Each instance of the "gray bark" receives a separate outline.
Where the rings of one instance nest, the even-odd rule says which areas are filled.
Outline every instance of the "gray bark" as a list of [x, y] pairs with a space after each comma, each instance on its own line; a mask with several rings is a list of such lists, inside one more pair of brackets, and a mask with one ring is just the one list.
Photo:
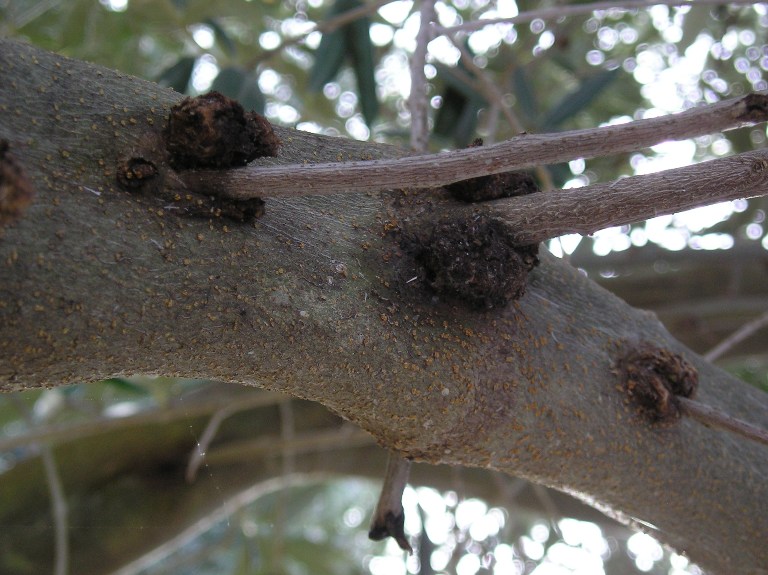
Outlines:
[[[270, 199], [264, 216], [251, 225], [181, 216], [167, 208], [172, 201], [132, 194], [116, 185], [115, 172], [119, 160], [152, 152], [169, 107], [181, 97], [149, 83], [5, 41], [0, 46], [0, 133], [33, 180], [38, 195], [18, 223], [6, 228], [0, 243], [0, 388], [10, 390], [94, 380], [121, 374], [142, 373], [208, 378], [266, 388], [319, 402], [371, 433], [381, 445], [420, 461], [496, 469], [574, 494], [626, 522], [640, 521], [658, 537], [713, 572], [767, 573], [768, 489], [766, 447], [686, 419], [666, 425], [651, 424], [627, 402], [615, 366], [622, 349], [644, 340], [681, 354], [699, 369], [699, 400], [758, 425], [768, 426], [767, 396], [712, 366], [674, 340], [652, 314], [633, 309], [562, 262], [548, 256], [531, 275], [525, 297], [502, 309], [479, 311], [434, 297], [393, 229], [408, 233], [450, 202], [439, 193], [415, 195], [404, 191]], [[283, 145], [278, 163], [354, 160], [404, 155], [393, 148], [280, 130]], [[162, 178], [175, 177], [163, 164]]]

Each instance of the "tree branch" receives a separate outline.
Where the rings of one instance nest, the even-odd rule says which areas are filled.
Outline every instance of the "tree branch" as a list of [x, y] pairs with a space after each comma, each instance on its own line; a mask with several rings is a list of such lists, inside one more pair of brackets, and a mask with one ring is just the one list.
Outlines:
[[452, 27], [435, 26], [436, 32], [440, 34], [450, 34], [461, 31], [466, 32], [478, 31], [487, 26], [501, 24], [515, 24], [528, 23], [538, 19], [543, 20], [552, 20], [571, 16], [591, 14], [596, 11], [617, 10], [635, 10], [649, 8], [655, 5], [678, 6], [685, 6], [706, 5], [717, 6], [725, 4], [732, 5], [752, 5], [762, 3], [758, 0], [734, 0], [730, 1], [716, 0], [698, 0], [694, 1], [676, 0], [662, 0], [650, 2], [646, 0], [618, 0], [583, 4], [560, 5], [521, 13], [514, 17], [506, 18], [476, 20]]
[[757, 318], [745, 324], [721, 342], [704, 354], [703, 357], [709, 361], [715, 361], [730, 350], [740, 342], [748, 338], [768, 324], [768, 311]]
[[412, 461], [402, 458], [398, 453], [390, 452], [384, 481], [378, 501], [373, 515], [369, 532], [369, 538], [376, 541], [391, 537], [396, 541], [401, 549], [412, 554], [413, 550], [404, 532], [404, 522], [405, 518], [402, 498], [409, 479]]
[[431, 25], [435, 18], [435, 0], [422, 0], [420, 11], [420, 27], [416, 39], [417, 43], [416, 48], [410, 60], [410, 66], [411, 88], [408, 103], [411, 116], [411, 148], [417, 152], [425, 152], [428, 148], [429, 133], [428, 124], [428, 112], [427, 81], [424, 70], [427, 56], [428, 45], [432, 38], [432, 29]]
[[237, 199], [333, 194], [341, 192], [371, 192], [401, 188], [433, 188], [465, 179], [576, 159], [610, 155], [642, 149], [670, 139], [683, 139], [767, 121], [768, 117], [768, 96], [762, 92], [692, 109], [678, 114], [636, 121], [624, 124], [552, 134], [522, 135], [497, 144], [430, 155], [414, 156], [397, 159], [277, 166], [251, 165], [245, 168], [225, 171], [205, 170], [184, 172], [180, 174], [182, 186], [194, 191], [216, 190], [219, 195]]
[[762, 444], [768, 446], [768, 430], [759, 427], [733, 417], [722, 411], [700, 402], [686, 397], [676, 396], [676, 399], [680, 404], [686, 414], [707, 426], [726, 430]]
[[516, 241], [521, 244], [535, 243], [567, 233], [589, 234], [608, 227], [624, 225], [713, 203], [768, 194], [768, 148], [671, 170], [640, 176], [624, 178], [608, 183], [494, 201], [491, 205], [516, 231]]
[[[43, 466], [51, 502], [51, 514], [53, 522], [55, 559], [53, 575], [67, 575], [69, 571], [69, 532], [68, 507], [65, 493], [58, 469], [52, 446], [46, 442], [39, 445], [41, 459]], [[16, 395], [11, 395], [11, 399], [29, 426], [34, 428], [34, 421], [31, 413]]]
[[[0, 137], [7, 139], [38, 190], [36, 199], [0, 243], [0, 388], [9, 389], [82, 381], [135, 372], [210, 378], [268, 388], [319, 402], [368, 431], [385, 447], [419, 461], [493, 468], [577, 494], [601, 507], [658, 526], [657, 536], [713, 571], [765, 574], [766, 550], [753, 542], [767, 538], [768, 518], [754, 502], [767, 499], [765, 446], [682, 419], [675, 427], [652, 426], [624, 402], [615, 370], [617, 344], [638, 337], [686, 356], [698, 369], [702, 401], [743, 420], [766, 427], [766, 395], [710, 365], [670, 337], [653, 315], [629, 307], [559, 260], [541, 254], [542, 264], [530, 274], [525, 295], [511, 305], [483, 312], [435, 296], [423, 282], [410, 280], [418, 263], [390, 230], [413, 220], [421, 208], [440, 215], [450, 204], [437, 194], [342, 194], [346, 182], [334, 180], [335, 196], [274, 199], [263, 217], [248, 225], [186, 216], [163, 210], [164, 199], [125, 190], [116, 184], [115, 167], [160, 132], [167, 110], [181, 98], [152, 84], [15, 43], [0, 42], [0, 63], [6, 82], [0, 83], [0, 104], [12, 111], [0, 117]], [[283, 149], [275, 162], [332, 161], [339, 156], [360, 158], [402, 154], [391, 148], [282, 129]], [[535, 165], [544, 149], [552, 156], [584, 153], [583, 143], [605, 151], [605, 134], [624, 131], [636, 141], [637, 125], [587, 131], [587, 139], [533, 136], [513, 140]], [[686, 136], [732, 125], [758, 120], [746, 103], [763, 101], [755, 95], [735, 104], [740, 112], [724, 121], [718, 110], [735, 106], [733, 101], [685, 114], [695, 127], [678, 129]], [[482, 149], [458, 170], [447, 155], [455, 179], [508, 170], [515, 157], [502, 158], [505, 144]], [[651, 129], [633, 149], [655, 142], [674, 117], [635, 123]], [[756, 155], [739, 169], [763, 168], [765, 160]], [[489, 213], [503, 205], [486, 203], [464, 208]], [[248, 167], [244, 186], [263, 172]], [[312, 185], [316, 170], [309, 169], [305, 181]], [[713, 501], [723, 501], [730, 511], [726, 515]], [[349, 165], [335, 164], [339, 174]]]

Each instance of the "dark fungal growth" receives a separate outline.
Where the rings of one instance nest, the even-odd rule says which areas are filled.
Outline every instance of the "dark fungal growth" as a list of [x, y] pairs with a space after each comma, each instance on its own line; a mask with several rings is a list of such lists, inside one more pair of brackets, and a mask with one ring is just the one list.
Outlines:
[[0, 140], [0, 226], [8, 225], [18, 220], [32, 201], [34, 194], [34, 189], [20, 164], [9, 151], [10, 146], [7, 140]]
[[164, 135], [171, 166], [176, 169], [224, 168], [242, 166], [259, 157], [276, 156], [280, 143], [270, 123], [262, 116], [254, 112], [246, 112], [238, 102], [217, 92], [211, 92], [194, 98], [187, 98], [172, 108]]
[[653, 422], [672, 422], [682, 417], [682, 409], [677, 397], [692, 398], [698, 386], [698, 373], [694, 366], [680, 355], [649, 343], [644, 342], [637, 344], [627, 344], [628, 348], [618, 362], [618, 371], [623, 381], [623, 387], [630, 403], [636, 405], [641, 413]]
[[504, 306], [509, 302], [521, 298], [525, 292], [528, 274], [538, 263], [538, 245], [516, 247], [512, 242], [513, 232], [503, 220], [482, 214], [472, 214], [462, 218], [444, 218], [435, 224], [428, 235], [416, 248], [416, 260], [423, 268], [428, 285], [437, 293], [464, 302], [473, 308], [486, 309]]
[[[453, 197], [464, 202], [479, 202], [524, 195], [541, 191], [532, 176], [525, 172], [507, 172], [473, 178], [449, 184], [445, 187]], [[482, 146], [482, 139], [477, 138], [469, 147], [477, 147]]]

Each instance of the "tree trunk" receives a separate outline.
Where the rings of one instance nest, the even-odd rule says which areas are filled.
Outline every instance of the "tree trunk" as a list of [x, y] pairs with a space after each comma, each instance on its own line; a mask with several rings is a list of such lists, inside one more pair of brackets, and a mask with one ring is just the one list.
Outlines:
[[[263, 387], [319, 402], [371, 433], [380, 444], [420, 461], [499, 469], [574, 494], [627, 523], [638, 523], [712, 572], [767, 574], [768, 498], [766, 447], [687, 419], [655, 424], [628, 398], [619, 365], [623, 354], [645, 342], [681, 355], [698, 370], [698, 400], [755, 424], [768, 427], [768, 397], [714, 367], [674, 340], [651, 313], [635, 310], [548, 254], [530, 275], [525, 296], [506, 306], [481, 311], [433, 293], [408, 244], [451, 202], [442, 192], [412, 194], [408, 190], [267, 200], [266, 213], [252, 224], [184, 215], [172, 197], [162, 197], [163, 183], [175, 178], [158, 144], [170, 107], [182, 97], [148, 82], [5, 41], [0, 44], [0, 135], [37, 190], [33, 203], [0, 239], [0, 387], [6, 391], [79, 382], [132, 373], [208, 378]], [[394, 148], [279, 129], [282, 147], [277, 163], [361, 160], [405, 155]], [[117, 174], [128, 158], [150, 158], [159, 168], [157, 196], [134, 193], [117, 183]]]

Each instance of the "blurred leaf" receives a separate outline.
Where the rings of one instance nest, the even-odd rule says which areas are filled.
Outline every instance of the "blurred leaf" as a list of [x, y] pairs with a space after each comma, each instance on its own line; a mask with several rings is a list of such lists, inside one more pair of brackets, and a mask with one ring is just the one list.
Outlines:
[[477, 130], [478, 114], [484, 103], [482, 100], [471, 100], [463, 109], [453, 135], [454, 143], [457, 148], [463, 148], [468, 146], [475, 136]]
[[103, 381], [104, 386], [111, 387], [118, 391], [125, 392], [132, 394], [144, 396], [149, 395], [149, 390], [143, 386], [125, 378], [111, 378]]
[[252, 558], [249, 545], [245, 544], [238, 545], [240, 551], [236, 558], [237, 563], [233, 567], [232, 575], [250, 575], [254, 573], [253, 564], [254, 562]]
[[453, 87], [448, 86], [442, 94], [442, 103], [436, 115], [434, 124], [433, 133], [446, 138], [452, 135], [453, 129], [457, 122], [467, 101], [466, 97]]
[[196, 58], [191, 56], [185, 56], [180, 58], [177, 62], [162, 72], [157, 79], [158, 84], [170, 87], [177, 92], [182, 93], [186, 92], [196, 60]]
[[577, 89], [564, 96], [541, 120], [538, 127], [540, 131], [545, 132], [551, 131], [589, 106], [600, 94], [606, 88], [611, 84], [622, 71], [620, 67], [612, 70], [604, 70], [584, 80]]
[[331, 33], [327, 33], [323, 34], [320, 44], [315, 53], [315, 60], [310, 74], [309, 85], [310, 90], [316, 92], [321, 91], [324, 86], [335, 78], [339, 71], [343, 62], [346, 51], [346, 36], [342, 30], [337, 30]]
[[65, 10], [61, 12], [62, 22], [63, 26], [61, 30], [61, 40], [64, 45], [76, 45], [89, 39], [93, 36], [95, 31], [90, 28], [89, 24], [93, 23], [94, 18], [100, 16], [103, 8], [96, 3], [91, 3], [78, 1], [65, 4]]
[[216, 41], [222, 49], [228, 56], [233, 57], [236, 52], [236, 45], [228, 33], [219, 23], [215, 18], [208, 18], [203, 22], [213, 30]]
[[[310, 75], [309, 86], [311, 91], [320, 92], [324, 85], [335, 78], [340, 69], [347, 51], [347, 25], [330, 32], [323, 33], [320, 44], [315, 52], [315, 60]], [[336, 0], [329, 10], [324, 22], [332, 19], [341, 14], [360, 6], [359, 0]]]
[[366, 122], [370, 126], [378, 114], [378, 102], [376, 90], [374, 50], [369, 31], [370, 23], [368, 18], [360, 18], [349, 25], [347, 29], [347, 43], [351, 51], [351, 55], [356, 76], [362, 112]]
[[446, 86], [442, 94], [442, 104], [436, 115], [433, 131], [435, 135], [451, 139], [456, 147], [466, 147], [475, 135], [479, 110], [484, 106], [486, 102], [482, 95], [457, 72], [465, 70], [461, 64], [455, 69], [437, 63], [438, 77], [442, 79]]
[[259, 88], [257, 75], [244, 69], [237, 67], [228, 67], [220, 71], [210, 88], [238, 101], [246, 110], [251, 110], [263, 113], [265, 105], [265, 99]]
[[513, 87], [520, 113], [526, 119], [522, 122], [527, 125], [533, 122], [539, 116], [537, 100], [534, 95], [533, 87], [528, 79], [526, 71], [524, 67], [517, 67], [513, 73], [512, 79]]
[[286, 543], [286, 552], [295, 562], [308, 566], [308, 572], [315, 573], [332, 573], [342, 575], [358, 572], [350, 562], [347, 556], [337, 548], [325, 541], [316, 543], [307, 539], [291, 538]]
[[[311, 91], [318, 92], [336, 77], [347, 55], [351, 58], [353, 69], [357, 80], [358, 94], [362, 113], [368, 125], [372, 123], [378, 114], [379, 105], [376, 92], [374, 48], [370, 38], [370, 20], [366, 17], [361, 17], [332, 32], [324, 34], [315, 53], [315, 60], [310, 74], [309, 87]], [[325, 21], [362, 6], [360, 0], [337, 0], [329, 10]]]

